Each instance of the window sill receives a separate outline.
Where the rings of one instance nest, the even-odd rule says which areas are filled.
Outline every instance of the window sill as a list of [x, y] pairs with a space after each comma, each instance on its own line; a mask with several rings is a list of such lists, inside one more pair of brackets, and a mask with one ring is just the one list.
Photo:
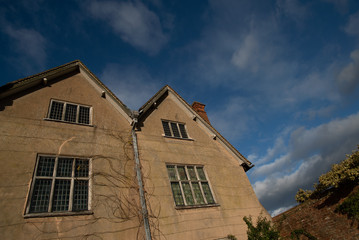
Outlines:
[[162, 135], [163, 137], [173, 139], [181, 140], [194, 141], [194, 139], [190, 138], [184, 138], [174, 137], [170, 136]]
[[177, 206], [174, 208], [178, 210], [189, 209], [203, 208], [218, 207], [221, 205], [217, 204], [207, 204], [205, 205], [199, 205], [183, 206]]
[[93, 213], [93, 211], [82, 211], [80, 212], [59, 212], [41, 213], [30, 213], [23, 216], [25, 218], [32, 218], [53, 217], [70, 216], [87, 215], [92, 215]]
[[43, 120], [56, 122], [70, 124], [78, 125], [82, 126], [95, 127], [95, 125], [88, 124], [84, 124], [80, 123], [72, 122], [60, 120], [47, 118], [43, 118], [45, 119]]

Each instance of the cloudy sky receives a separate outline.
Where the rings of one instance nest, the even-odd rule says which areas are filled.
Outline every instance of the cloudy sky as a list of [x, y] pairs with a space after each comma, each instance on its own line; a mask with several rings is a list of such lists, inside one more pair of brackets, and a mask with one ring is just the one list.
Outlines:
[[294, 205], [294, 196], [298, 188], [310, 188], [320, 174], [328, 170], [332, 164], [344, 159], [359, 143], [359, 0], [319, 0], [315, 1], [287, 0], [270, 0], [166, 1], [162, 0], [134, 1], [97, 0], [82, 1], [0, 0], [0, 56], [1, 72], [0, 85], [74, 60], [79, 59], [132, 109], [137, 109], [165, 84], [169, 84], [188, 102], [198, 101], [206, 104], [206, 110], [213, 125], [244, 155], [257, 166], [247, 173], [260, 201], [274, 215]]

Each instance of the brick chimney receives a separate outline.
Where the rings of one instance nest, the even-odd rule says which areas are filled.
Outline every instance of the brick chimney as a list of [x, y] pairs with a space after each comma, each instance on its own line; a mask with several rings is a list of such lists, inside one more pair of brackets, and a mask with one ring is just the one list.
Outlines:
[[207, 115], [206, 111], [204, 110], [205, 106], [206, 105], [199, 102], [195, 101], [192, 104], [192, 108], [208, 123], [210, 124], [210, 122]]

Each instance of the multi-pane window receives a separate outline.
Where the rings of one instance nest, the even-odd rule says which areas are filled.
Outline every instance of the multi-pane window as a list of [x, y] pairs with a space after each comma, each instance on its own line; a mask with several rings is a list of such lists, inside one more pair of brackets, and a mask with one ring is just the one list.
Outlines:
[[69, 122], [89, 125], [91, 121], [90, 113], [91, 111], [91, 107], [72, 103], [65, 102], [54, 100], [52, 100], [50, 106], [48, 117], [50, 119]]
[[174, 122], [162, 120], [162, 124], [164, 131], [165, 136], [188, 139], [188, 136], [186, 131], [185, 124], [181, 123]]
[[192, 206], [201, 205], [216, 204], [210, 188], [209, 183], [207, 179], [204, 171], [203, 166], [187, 165], [167, 165], [167, 169], [171, 185], [173, 195], [176, 206]]
[[90, 160], [87, 158], [82, 158], [46, 156], [38, 156], [34, 177], [29, 199], [29, 203], [26, 212], [27, 214], [36, 213], [59, 212], [76, 212], [89, 210], [89, 172]]

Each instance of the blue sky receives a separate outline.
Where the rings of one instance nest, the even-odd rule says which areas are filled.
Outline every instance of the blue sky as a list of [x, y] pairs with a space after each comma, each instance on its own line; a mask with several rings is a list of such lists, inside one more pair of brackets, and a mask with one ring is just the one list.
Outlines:
[[97, 1], [60, 1], [24, 0], [10, 1], [0, 0], [0, 54], [1, 74], [0, 85], [21, 78], [79, 59], [127, 105], [132, 109], [137, 109], [165, 84], [169, 84], [188, 102], [198, 101], [206, 104], [206, 110], [213, 125], [244, 155], [256, 165], [247, 174], [261, 202], [273, 215], [295, 205], [294, 196], [298, 188], [310, 188], [320, 174], [328, 170], [332, 164], [344, 159], [359, 143], [359, 0], [320, 0], [316, 1], [282, 0], [160, 1], [115, 1], [111, 0]]

